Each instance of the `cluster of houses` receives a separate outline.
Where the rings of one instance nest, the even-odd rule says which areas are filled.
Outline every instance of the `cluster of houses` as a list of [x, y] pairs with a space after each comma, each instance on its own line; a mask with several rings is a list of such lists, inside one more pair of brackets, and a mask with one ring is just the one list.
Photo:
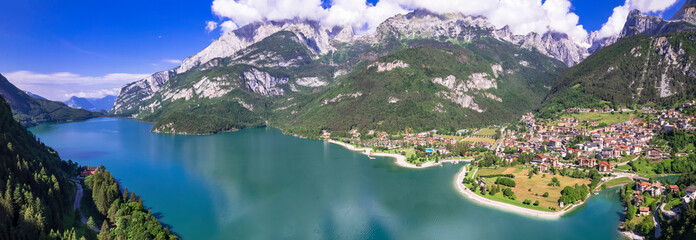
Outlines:
[[[417, 146], [428, 147], [426, 154], [431, 154], [436, 153], [445, 155], [451, 152], [445, 147], [448, 145], [454, 145], [460, 143], [455, 138], [436, 136], [437, 130], [433, 130], [419, 133], [408, 133], [397, 139], [390, 139], [390, 135], [386, 132], [378, 132], [374, 130], [369, 130], [366, 135], [371, 137], [367, 138], [361, 138], [362, 134], [356, 129], [352, 129], [349, 133], [352, 137], [350, 140], [351, 143], [363, 146], [376, 148], [397, 149], [403, 148], [406, 146]], [[330, 138], [331, 134], [325, 130], [321, 133], [323, 138]]]
[[[537, 121], [533, 113], [528, 113], [522, 116], [521, 121], [525, 126], [517, 126], [517, 131], [510, 129], [505, 130], [502, 135], [501, 147], [507, 150], [511, 149], [516, 150], [517, 154], [525, 152], [535, 154], [533, 162], [543, 172], [551, 168], [577, 167], [596, 168], [601, 172], [612, 172], [612, 166], [609, 162], [615, 159], [621, 159], [627, 155], [644, 155], [648, 158], [657, 159], [670, 157], [668, 153], [656, 148], [651, 148], [649, 144], [653, 136], [663, 131], [678, 129], [694, 130], [690, 123], [694, 117], [683, 115], [679, 110], [657, 110], [644, 107], [643, 111], [656, 117], [653, 121], [647, 122], [637, 119], [602, 127], [594, 121], [581, 121], [576, 118], [564, 118], [559, 121]], [[353, 137], [348, 141], [362, 146], [391, 149], [396, 149], [413, 146], [421, 146], [429, 148], [428, 153], [448, 154], [450, 150], [445, 147], [449, 145], [462, 144], [462, 140], [452, 138], [436, 136], [437, 130], [406, 134], [397, 139], [390, 138], [389, 133], [369, 130], [364, 138], [357, 129], [352, 129], [348, 134]], [[516, 159], [516, 154], [504, 154], [501, 148], [495, 149], [488, 143], [466, 143], [473, 147], [481, 147], [495, 150], [498, 157], [512, 164]], [[602, 113], [632, 111], [627, 109], [616, 111], [606, 106], [602, 109], [568, 108], [567, 112], [598, 112]], [[321, 137], [330, 138], [332, 134], [324, 130]], [[573, 161], [559, 161], [559, 157], [568, 159], [568, 154]], [[693, 103], [688, 103], [681, 107], [688, 107]], [[584, 139], [578, 143], [577, 139]]]
[[[642, 193], [649, 193], [653, 197], [658, 197], [665, 193], [678, 193], [680, 190], [677, 185], [669, 185], [665, 187], [661, 182], [657, 181], [651, 183], [647, 181], [637, 181], [635, 186], [635, 190], [633, 194], [633, 204], [638, 207], [638, 215], [642, 216], [646, 216], [650, 214], [650, 208], [647, 206], [642, 206], [645, 202], [645, 198]], [[692, 186], [688, 186], [685, 190], [686, 195], [682, 198], [686, 204], [696, 199], [696, 186]]]
[[[668, 158], [669, 154], [659, 149], [649, 147], [649, 143], [655, 134], [676, 129], [695, 130], [690, 124], [694, 117], [689, 116], [683, 116], [679, 110], [661, 110], [647, 109], [646, 112], [653, 114], [658, 117], [649, 123], [644, 122], [640, 119], [633, 120], [601, 127], [595, 122], [585, 121], [581, 123], [577, 118], [564, 118], [554, 122], [538, 122], [532, 113], [527, 113], [521, 117], [521, 121], [528, 130], [516, 133], [509, 129], [502, 144], [506, 148], [516, 148], [517, 152], [539, 153], [544, 152], [544, 154], [537, 154], [532, 162], [538, 165], [540, 171], [545, 171], [549, 168], [570, 167], [574, 165], [582, 167], [596, 168], [601, 172], [612, 172], [612, 165], [607, 161], [613, 159], [620, 159], [627, 155], [640, 155], [644, 153], [647, 158], [657, 159]], [[598, 109], [589, 109], [571, 108], [566, 111], [579, 112], [615, 112], [611, 108]], [[557, 158], [566, 157], [572, 154], [577, 161], [568, 163], [559, 162]], [[508, 162], [515, 161], [515, 155], [506, 156], [498, 154]], [[579, 136], [586, 140], [582, 142], [572, 142]], [[599, 127], [592, 130], [587, 129], [586, 125]], [[517, 129], [522, 130], [522, 126]]]

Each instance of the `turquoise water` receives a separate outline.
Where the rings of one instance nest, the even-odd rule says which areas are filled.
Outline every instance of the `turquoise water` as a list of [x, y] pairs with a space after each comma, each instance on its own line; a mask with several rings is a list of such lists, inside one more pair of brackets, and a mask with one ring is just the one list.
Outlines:
[[82, 122], [40, 125], [31, 129], [41, 140], [58, 151], [63, 159], [71, 159], [85, 165], [105, 165], [123, 185], [143, 197], [145, 205], [176, 233], [185, 239], [621, 239], [616, 229], [622, 209], [616, 187], [591, 198], [587, 204], [556, 221], [540, 220], [500, 211], [473, 203], [454, 190], [453, 181], [462, 164], [416, 170], [399, 168], [388, 158], [369, 159], [365, 156], [322, 141], [302, 139], [282, 134], [278, 129], [262, 128], [205, 136], [180, 136], [149, 133], [152, 125], [127, 119], [102, 118]]

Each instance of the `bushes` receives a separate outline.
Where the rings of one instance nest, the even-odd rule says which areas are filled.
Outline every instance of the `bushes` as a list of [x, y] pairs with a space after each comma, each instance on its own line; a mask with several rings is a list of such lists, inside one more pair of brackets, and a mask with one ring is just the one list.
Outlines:
[[514, 200], [516, 199], [516, 197], [513, 191], [509, 188], [504, 188], [503, 190], [502, 188], [503, 195], [508, 198]]
[[495, 183], [498, 184], [505, 186], [511, 187], [515, 187], [516, 186], [516, 182], [510, 178], [504, 177], [498, 177]]
[[553, 177], [552, 180], [552, 182], [547, 185], [549, 186], [560, 186], [560, 181], [555, 177]]
[[569, 204], [574, 203], [580, 200], [582, 200], [589, 194], [589, 190], [587, 186], [583, 184], [584, 185], [577, 185], [577, 184], [573, 187], [567, 186], [561, 191], [561, 195], [563, 195], [559, 198], [559, 202], [564, 202], [562, 203]]

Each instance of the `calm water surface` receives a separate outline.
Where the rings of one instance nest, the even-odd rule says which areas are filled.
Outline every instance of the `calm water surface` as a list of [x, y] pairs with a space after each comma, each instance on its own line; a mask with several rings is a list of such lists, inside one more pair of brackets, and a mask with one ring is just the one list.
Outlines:
[[369, 159], [365, 156], [319, 140], [310, 140], [284, 135], [277, 129], [262, 128], [205, 136], [179, 136], [149, 133], [152, 125], [127, 119], [101, 118], [83, 122], [41, 125], [31, 129], [41, 140], [56, 149], [63, 159], [71, 159], [85, 165], [105, 165], [123, 185], [143, 197], [144, 203], [178, 234], [185, 239], [621, 239], [616, 229], [622, 209], [616, 189], [606, 190], [572, 213], [556, 221], [540, 220], [500, 211], [476, 204], [463, 197], [454, 189], [453, 180], [462, 164], [416, 170], [399, 168], [388, 158]]

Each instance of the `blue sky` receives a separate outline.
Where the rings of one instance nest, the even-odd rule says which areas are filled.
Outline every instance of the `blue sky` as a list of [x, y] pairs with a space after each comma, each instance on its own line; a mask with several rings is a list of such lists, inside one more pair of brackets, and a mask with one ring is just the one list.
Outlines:
[[[211, 32], [205, 31], [206, 21], [224, 22], [227, 18], [211, 11], [212, 0], [149, 0], [95, 1], [73, 0], [23, 0], [19, 1], [5, 1], [0, 9], [0, 73], [7, 74], [22, 71], [27, 74], [42, 74], [43, 78], [50, 78], [56, 73], [65, 73], [54, 78], [67, 80], [68, 84], [61, 85], [59, 80], [55, 80], [54, 88], [43, 88], [37, 85], [52, 86], [52, 84], [37, 80], [33, 82], [14, 79], [8, 79], [21, 88], [42, 94], [51, 99], [64, 100], [68, 95], [81, 93], [85, 96], [104, 95], [104, 91], [99, 92], [99, 87], [113, 89], [142, 75], [172, 68], [178, 65], [178, 61], [198, 52], [220, 36], [219, 28]], [[624, 4], [625, 0], [605, 0], [591, 1], [571, 0], [571, 11], [580, 17], [579, 23], [588, 31], [598, 30], [612, 13], [614, 7]], [[103, 86], [88, 86], [77, 81], [90, 81], [100, 79], [109, 83]], [[663, 14], [670, 17], [682, 4], [684, 0], [680, 0]], [[124, 75], [108, 75], [120, 72]], [[326, 1], [324, 7], [331, 5]], [[377, 0], [369, 0], [374, 4]]]

